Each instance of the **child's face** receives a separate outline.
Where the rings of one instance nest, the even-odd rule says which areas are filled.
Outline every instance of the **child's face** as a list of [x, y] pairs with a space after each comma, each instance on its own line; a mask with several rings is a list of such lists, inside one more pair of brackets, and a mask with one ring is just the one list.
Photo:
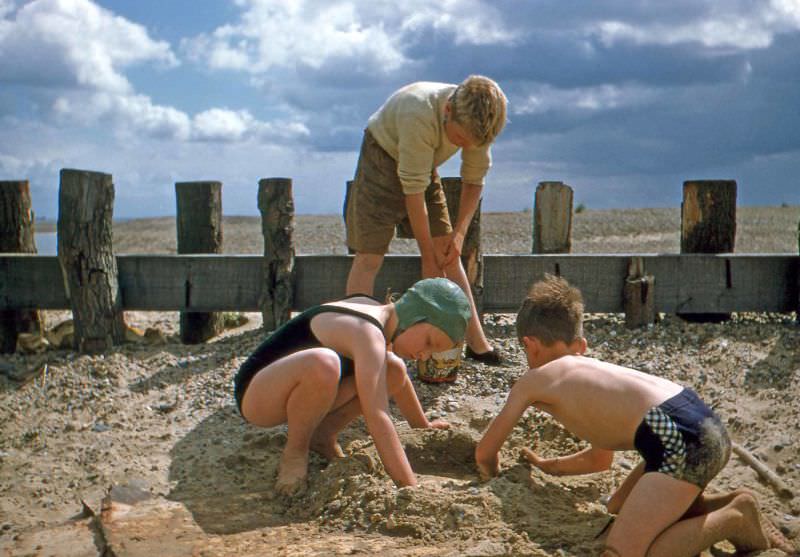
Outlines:
[[467, 130], [460, 124], [453, 120], [450, 105], [448, 103], [445, 109], [445, 115], [444, 130], [449, 142], [463, 149], [469, 149], [477, 146], [477, 142]]
[[407, 359], [425, 360], [429, 359], [431, 354], [435, 352], [441, 352], [453, 348], [454, 344], [450, 337], [440, 329], [426, 322], [421, 322], [413, 325], [398, 335], [393, 342], [393, 351], [402, 358]]
[[444, 129], [448, 139], [451, 143], [463, 149], [468, 149], [476, 146], [478, 144], [471, 135], [463, 126], [449, 118], [444, 125]]

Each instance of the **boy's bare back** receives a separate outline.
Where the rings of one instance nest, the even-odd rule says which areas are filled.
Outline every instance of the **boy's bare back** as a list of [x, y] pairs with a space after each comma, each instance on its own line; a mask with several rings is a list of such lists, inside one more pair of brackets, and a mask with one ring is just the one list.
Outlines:
[[612, 450], [632, 450], [635, 432], [647, 410], [660, 404], [680, 392], [683, 387], [668, 380], [650, 375], [628, 368], [578, 355], [566, 355], [525, 373], [515, 385], [509, 399], [518, 397], [520, 403], [534, 406], [550, 414], [575, 435], [597, 447]]

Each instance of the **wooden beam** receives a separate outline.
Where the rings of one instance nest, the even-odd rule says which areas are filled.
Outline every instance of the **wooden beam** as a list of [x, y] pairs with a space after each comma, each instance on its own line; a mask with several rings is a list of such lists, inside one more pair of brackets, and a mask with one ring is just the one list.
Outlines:
[[[560, 254], [556, 255], [484, 255], [484, 312], [515, 312], [530, 285], [548, 273], [562, 276], [582, 290], [588, 313], [624, 312], [624, 286], [631, 257], [641, 257], [644, 272], [656, 278], [655, 310], [659, 312], [790, 312], [796, 310], [799, 288], [800, 256], [792, 254], [603, 254], [581, 255]], [[263, 257], [255, 255], [117, 255], [117, 261], [123, 309], [130, 310], [174, 311], [260, 311], [259, 302], [263, 285]], [[57, 257], [22, 254], [1, 254], [0, 262], [0, 309], [69, 309]], [[296, 257], [293, 278], [295, 310], [342, 296], [353, 256], [333, 255], [301, 255]], [[381, 299], [388, 289], [400, 294], [418, 279], [419, 262], [417, 255], [388, 255], [376, 280], [375, 295]]]

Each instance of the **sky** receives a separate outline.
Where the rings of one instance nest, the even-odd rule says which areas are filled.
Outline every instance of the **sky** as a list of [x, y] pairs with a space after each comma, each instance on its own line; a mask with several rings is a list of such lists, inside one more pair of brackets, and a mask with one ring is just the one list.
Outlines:
[[[588, 208], [679, 207], [685, 179], [736, 179], [739, 205], [800, 205], [800, 0], [524, 0], [391, 0], [0, 0], [0, 180], [28, 180], [36, 218], [57, 218], [60, 169], [73, 168], [110, 173], [115, 185], [114, 218], [175, 215], [175, 182], [216, 179], [222, 183], [224, 215], [256, 215], [259, 178], [291, 177], [297, 214], [340, 213], [346, 180], [352, 179], [366, 120], [395, 89], [414, 81], [459, 82], [472, 73], [495, 78], [509, 99], [508, 123], [493, 147], [493, 163], [484, 188], [483, 211], [530, 210], [539, 181], [561, 181], [573, 187], [575, 202]], [[458, 175], [458, 154], [439, 170], [443, 176]]]

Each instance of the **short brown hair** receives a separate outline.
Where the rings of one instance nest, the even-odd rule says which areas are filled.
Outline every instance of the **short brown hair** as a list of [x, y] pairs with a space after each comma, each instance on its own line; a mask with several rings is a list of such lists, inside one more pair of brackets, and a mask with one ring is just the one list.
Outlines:
[[456, 122], [465, 127], [480, 146], [493, 142], [502, 130], [506, 122], [506, 111], [507, 99], [498, 84], [489, 78], [481, 75], [471, 75], [461, 83], [457, 87], [449, 99], [452, 118]]
[[517, 315], [516, 325], [517, 335], [520, 343], [525, 336], [537, 337], [544, 345], [549, 346], [560, 340], [568, 344], [583, 336], [582, 325], [584, 306], [581, 292], [576, 288], [571, 286], [564, 278], [546, 274], [544, 279], [533, 284]]

